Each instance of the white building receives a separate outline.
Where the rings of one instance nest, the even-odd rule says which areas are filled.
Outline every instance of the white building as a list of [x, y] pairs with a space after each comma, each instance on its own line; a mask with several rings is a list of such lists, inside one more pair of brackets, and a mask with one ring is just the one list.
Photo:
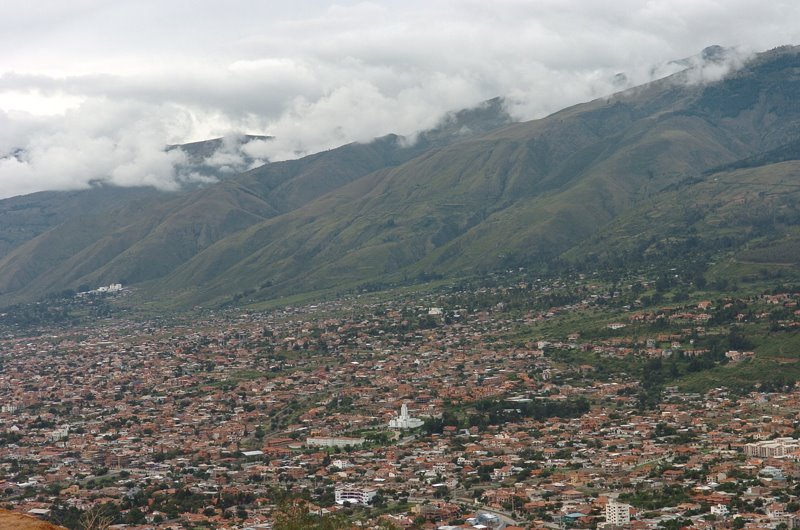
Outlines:
[[353, 467], [353, 464], [346, 460], [342, 459], [334, 459], [336, 460], [332, 460], [330, 465], [339, 469], [345, 469]]
[[476, 517], [469, 518], [465, 521], [474, 528], [481, 529], [494, 529], [502, 527], [502, 522], [497, 515], [485, 512], [477, 513]]
[[96, 288], [96, 292], [103, 293], [112, 293], [122, 291], [123, 287], [119, 282], [115, 284], [111, 284], [107, 286], [102, 286], [97, 289]]
[[400, 415], [389, 421], [389, 428], [396, 429], [411, 429], [420, 427], [424, 424], [423, 420], [416, 418], [410, 417], [408, 411], [407, 406], [404, 402], [401, 407]]
[[630, 522], [630, 515], [631, 505], [620, 503], [615, 500], [610, 500], [606, 506], [605, 512], [606, 524], [613, 526], [619, 526], [628, 525]]
[[351, 504], [358, 504], [367, 505], [374, 498], [377, 493], [377, 490], [373, 488], [355, 486], [351, 485], [338, 485], [335, 489], [335, 502], [338, 504], [343, 504], [348, 501]]
[[763, 458], [779, 458], [789, 456], [800, 450], [800, 441], [793, 438], [785, 437], [771, 440], [749, 443], [744, 446], [744, 453], [748, 456]]
[[62, 440], [67, 438], [69, 434], [69, 426], [65, 425], [57, 428], [50, 433], [48, 437], [51, 441], [57, 441]]
[[337, 447], [342, 448], [350, 446], [356, 446], [364, 444], [366, 438], [338, 437], [310, 437], [306, 439], [306, 445], [310, 447]]

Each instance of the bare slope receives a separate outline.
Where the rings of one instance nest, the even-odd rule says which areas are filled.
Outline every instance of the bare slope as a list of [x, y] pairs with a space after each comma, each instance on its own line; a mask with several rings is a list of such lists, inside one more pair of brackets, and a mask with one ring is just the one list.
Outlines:
[[0, 509], [0, 527], [4, 530], [64, 530], [63, 527], [53, 525], [53, 524], [40, 520], [34, 517], [2, 509]]

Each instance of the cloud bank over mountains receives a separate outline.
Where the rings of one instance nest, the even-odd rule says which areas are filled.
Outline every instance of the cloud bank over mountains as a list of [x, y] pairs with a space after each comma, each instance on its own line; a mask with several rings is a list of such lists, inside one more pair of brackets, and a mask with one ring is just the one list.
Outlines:
[[0, 169], [0, 198], [45, 189], [75, 189], [97, 182], [176, 189], [185, 181], [209, 180], [211, 176], [187, 170], [184, 152], [163, 149], [165, 145], [241, 133], [271, 135], [274, 140], [229, 144], [207, 164], [239, 172], [245, 160], [283, 160], [392, 132], [407, 135], [432, 127], [447, 111], [467, 107], [499, 95], [505, 97], [513, 117], [530, 120], [582, 101], [604, 96], [675, 72], [688, 65], [670, 61], [694, 55], [712, 43], [736, 48], [724, 61], [696, 61], [692, 83], [717, 78], [755, 51], [798, 41], [800, 6], [795, 1], [758, 2], [751, 0], [623, 0], [607, 2], [581, 0], [386, 2], [264, 2], [194, 0], [123, 2], [37, 0], [23, 5], [0, 6], [0, 46], [11, 51], [0, 64]]

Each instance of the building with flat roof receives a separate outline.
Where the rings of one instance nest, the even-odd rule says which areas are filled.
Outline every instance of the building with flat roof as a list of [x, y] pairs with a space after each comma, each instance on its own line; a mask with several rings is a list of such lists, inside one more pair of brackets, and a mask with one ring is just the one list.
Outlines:
[[306, 439], [306, 445], [310, 447], [339, 447], [341, 448], [351, 446], [356, 446], [364, 444], [365, 440], [364, 438], [343, 437], [310, 437]]
[[610, 500], [607, 504], [605, 510], [606, 524], [610, 526], [622, 526], [630, 524], [630, 516], [631, 506], [627, 504], [617, 502], [616, 500]]
[[335, 502], [338, 504], [343, 504], [347, 502], [354, 504], [368, 505], [370, 501], [374, 498], [377, 493], [375, 488], [355, 486], [353, 485], [340, 485], [335, 487]]
[[787, 437], [750, 443], [744, 445], [744, 451], [747, 456], [763, 458], [780, 458], [788, 456], [800, 450], [800, 441], [796, 439]]

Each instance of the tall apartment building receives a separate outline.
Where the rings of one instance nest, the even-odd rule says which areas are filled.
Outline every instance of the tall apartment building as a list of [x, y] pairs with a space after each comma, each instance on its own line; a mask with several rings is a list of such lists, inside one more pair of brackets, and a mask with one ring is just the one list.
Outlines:
[[610, 500], [607, 504], [605, 509], [606, 525], [613, 526], [622, 526], [630, 524], [630, 515], [631, 505], [620, 503], [615, 500]]

